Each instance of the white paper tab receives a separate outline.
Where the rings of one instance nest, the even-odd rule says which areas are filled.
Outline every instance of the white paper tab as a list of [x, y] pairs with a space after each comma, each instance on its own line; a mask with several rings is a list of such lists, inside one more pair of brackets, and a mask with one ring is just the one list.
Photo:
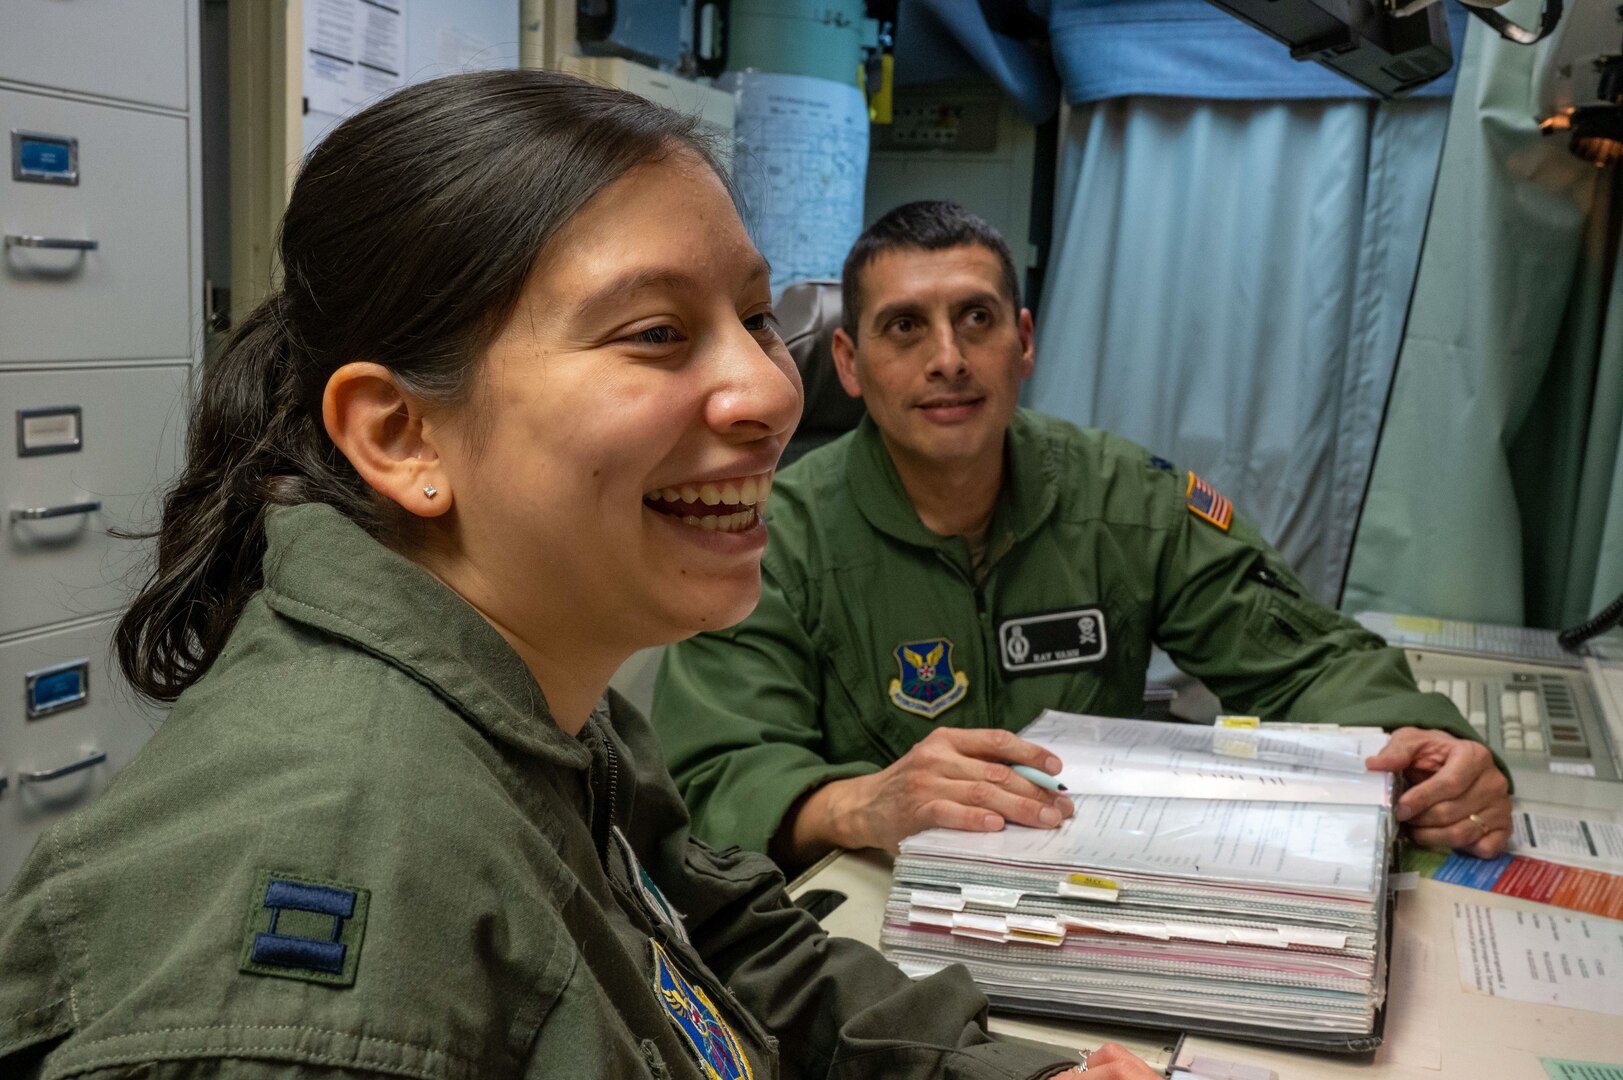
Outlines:
[[1010, 909], [1016, 908], [1023, 894], [1021, 890], [994, 886], [965, 884], [960, 887], [963, 900], [975, 904]]
[[952, 924], [955, 929], [961, 929], [1000, 934], [1006, 933], [1008, 925], [1004, 916], [981, 915], [965, 912], [954, 914]]
[[1272, 948], [1287, 948], [1288, 944], [1278, 930], [1241, 927], [1234, 927], [1229, 929], [1235, 942], [1239, 943]]
[[961, 894], [915, 888], [911, 890], [909, 902], [911, 907], [922, 907], [955, 912], [964, 910], [965, 900]]
[[920, 925], [927, 925], [951, 928], [953, 925], [954, 913], [925, 907], [910, 907], [908, 914], [909, 924]]
[[1288, 944], [1306, 947], [1340, 950], [1346, 948], [1346, 934], [1317, 929], [1298, 927], [1281, 927], [1279, 932]]

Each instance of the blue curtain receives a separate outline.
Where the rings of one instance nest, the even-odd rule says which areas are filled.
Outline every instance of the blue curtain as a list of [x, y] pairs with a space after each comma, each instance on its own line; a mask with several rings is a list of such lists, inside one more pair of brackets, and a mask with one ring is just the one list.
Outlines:
[[[1284, 46], [1205, 0], [1035, 0], [1031, 6], [1042, 9], [1048, 24], [1054, 60], [1063, 80], [1067, 100], [1072, 104], [1125, 96], [1152, 95], [1211, 100], [1370, 99], [1366, 91], [1316, 63], [1291, 61]], [[1455, 57], [1460, 51], [1468, 15], [1458, 3], [1449, 2], [1446, 9]], [[1417, 90], [1412, 97], [1449, 97], [1454, 84], [1453, 72]]]
[[1121, 433], [1203, 476], [1261, 524], [1320, 598], [1333, 603], [1342, 578], [1411, 290], [1448, 109], [1445, 100], [1213, 101], [1135, 96], [1073, 108], [1065, 125], [1052, 252], [1039, 311], [1037, 367], [1026, 398], [1037, 409]]
[[[1027, 0], [1024, 4], [1002, 0], [900, 0], [896, 36], [896, 78], [899, 85], [959, 78], [980, 73], [1000, 84], [1033, 123], [1043, 123], [1054, 114], [1062, 81], [1066, 101], [1075, 104], [1128, 96], [1152, 95], [1208, 100], [1368, 99], [1367, 92], [1315, 63], [1291, 61], [1284, 46], [1204, 0]], [[1460, 55], [1467, 17], [1463, 6], [1446, 0], [1454, 56]], [[1452, 72], [1415, 92], [1415, 97], [1449, 97], [1455, 84]]]

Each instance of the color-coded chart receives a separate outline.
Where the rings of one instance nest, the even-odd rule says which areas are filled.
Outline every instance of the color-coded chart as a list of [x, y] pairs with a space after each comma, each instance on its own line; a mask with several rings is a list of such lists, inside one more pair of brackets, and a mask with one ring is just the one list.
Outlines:
[[1433, 880], [1549, 904], [1571, 910], [1623, 920], [1623, 875], [1563, 865], [1529, 857], [1506, 854], [1494, 859], [1482, 859], [1456, 853], [1446, 855], [1412, 847], [1404, 857], [1403, 868]]

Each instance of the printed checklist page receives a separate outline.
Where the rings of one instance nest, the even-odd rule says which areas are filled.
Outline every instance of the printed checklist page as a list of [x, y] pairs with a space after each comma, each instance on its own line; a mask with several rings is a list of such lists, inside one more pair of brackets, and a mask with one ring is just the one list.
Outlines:
[[1564, 1006], [1623, 1016], [1623, 922], [1544, 911], [1529, 911], [1456, 902], [1454, 906], [1454, 931], [1461, 983], [1467, 990], [1534, 1003]]

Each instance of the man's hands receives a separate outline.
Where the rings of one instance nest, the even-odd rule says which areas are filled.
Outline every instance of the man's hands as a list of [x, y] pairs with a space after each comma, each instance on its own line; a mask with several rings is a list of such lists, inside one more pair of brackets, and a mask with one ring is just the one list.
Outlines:
[[1062, 763], [1049, 752], [1002, 729], [962, 729], [943, 727], [935, 730], [894, 763], [876, 774], [831, 782], [813, 792], [784, 825], [780, 836], [794, 861], [810, 861], [832, 847], [852, 849], [875, 847], [895, 853], [902, 839], [934, 826], [981, 832], [1001, 830], [1006, 823], [1053, 828], [1074, 813], [1072, 803], [1064, 795], [1044, 789], [1012, 772], [1010, 764], [1027, 765], [1051, 775], [1058, 774]]
[[1091, 1051], [1087, 1056], [1085, 1068], [1070, 1069], [1053, 1076], [1049, 1080], [1161, 1080], [1163, 1074], [1154, 1070], [1146, 1063], [1118, 1043], [1106, 1043]]
[[1506, 777], [1498, 770], [1486, 746], [1439, 731], [1408, 727], [1396, 730], [1384, 748], [1365, 762], [1371, 771], [1402, 772], [1411, 785], [1395, 806], [1397, 819], [1408, 824], [1415, 842], [1429, 848], [1451, 848], [1489, 859], [1504, 852], [1511, 830], [1511, 805]]

